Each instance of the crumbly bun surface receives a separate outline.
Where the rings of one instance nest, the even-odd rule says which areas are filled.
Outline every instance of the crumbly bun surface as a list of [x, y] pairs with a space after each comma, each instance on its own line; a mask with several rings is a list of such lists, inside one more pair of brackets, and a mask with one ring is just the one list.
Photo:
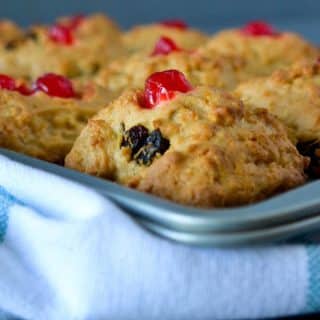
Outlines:
[[[141, 108], [141, 90], [129, 90], [91, 119], [76, 141], [65, 162], [68, 167], [97, 176], [103, 177], [142, 191], [150, 193], [184, 204], [205, 207], [233, 206], [250, 203], [302, 184], [305, 180], [304, 169], [306, 161], [298, 152], [287, 136], [286, 130], [282, 124], [265, 110], [247, 110], [240, 101], [229, 94], [206, 87], [199, 87], [186, 94], [177, 94], [173, 100], [162, 103], [153, 109]], [[134, 151], [133, 147], [125, 143], [126, 132], [137, 125], [151, 135], [155, 132], [163, 137], [161, 144], [167, 147], [147, 159], [142, 156], [147, 155], [153, 145], [147, 144]]]
[[138, 52], [142, 53], [147, 54], [151, 53], [156, 43], [160, 37], [165, 36], [170, 38], [180, 47], [187, 50], [191, 50], [195, 49], [204, 44], [207, 40], [208, 36], [198, 30], [192, 29], [181, 30], [174, 28], [166, 27], [159, 24], [153, 24], [149, 25], [143, 25], [134, 27], [123, 35], [123, 39], [125, 47], [129, 55]]
[[270, 77], [252, 80], [239, 85], [235, 92], [244, 102], [247, 105], [252, 108], [266, 108], [270, 112], [275, 115], [290, 129], [291, 133], [295, 140], [300, 142], [320, 139], [320, 64], [315, 61], [304, 61], [297, 63], [293, 66], [287, 69], [274, 72]]
[[219, 32], [211, 38], [205, 46], [204, 51], [209, 52], [213, 50], [214, 52], [218, 51], [225, 54], [235, 54], [243, 57], [248, 63], [246, 67], [248, 73], [252, 74], [252, 76], [263, 76], [270, 75], [274, 70], [289, 66], [299, 60], [306, 58], [316, 58], [319, 54], [319, 50], [311, 44], [295, 33], [285, 32], [282, 33], [278, 36], [263, 36], [257, 37], [244, 35], [237, 29], [232, 29]]
[[67, 99], [51, 97], [41, 92], [39, 92], [31, 96], [24, 96], [16, 92], [5, 90], [0, 90], [0, 146], [38, 158], [52, 162], [63, 164], [64, 158], [71, 148], [75, 139], [86, 124], [89, 117], [93, 116], [98, 110], [104, 107], [109, 98], [106, 91], [92, 84], [85, 88], [81, 88], [81, 98], [75, 99]]
[[227, 90], [232, 90], [242, 81], [247, 79], [247, 75], [242, 72], [246, 63], [242, 58], [236, 56], [216, 54], [208, 56], [196, 52], [192, 53], [184, 52], [173, 52], [167, 55], [145, 56], [138, 54], [134, 55], [127, 59], [120, 59], [111, 63], [111, 64], [100, 72], [96, 78], [98, 84], [107, 88], [115, 93], [115, 96], [120, 94], [125, 90], [129, 88], [143, 88], [145, 81], [152, 73], [172, 69], [178, 70], [186, 76], [194, 86], [201, 85], [211, 86]]
[[75, 42], [70, 45], [66, 45], [55, 42], [48, 38], [48, 26], [35, 26], [23, 35], [9, 42], [5, 47], [0, 49], [0, 72], [19, 78], [28, 79], [34, 79], [43, 74], [48, 72], [52, 72], [63, 75], [69, 78], [82, 77], [87, 77], [93, 75], [101, 68], [107, 65], [112, 59], [121, 55], [122, 51], [121, 33], [117, 26], [108, 18], [99, 14], [86, 17], [74, 33]]
[[11, 40], [21, 36], [23, 34], [23, 30], [17, 25], [13, 22], [9, 20], [0, 20], [0, 46], [1, 46]]

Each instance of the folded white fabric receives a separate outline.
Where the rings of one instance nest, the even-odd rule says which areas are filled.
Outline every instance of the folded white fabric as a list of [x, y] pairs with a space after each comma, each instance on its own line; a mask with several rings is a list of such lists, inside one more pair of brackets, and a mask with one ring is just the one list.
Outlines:
[[164, 240], [150, 234], [139, 226], [124, 212], [92, 190], [50, 174], [19, 164], [0, 155], [0, 310], [24, 319], [100, 319], [140, 319], [247, 319], [296, 314], [320, 309], [320, 248], [316, 245], [288, 245], [235, 249], [218, 249], [189, 247]]

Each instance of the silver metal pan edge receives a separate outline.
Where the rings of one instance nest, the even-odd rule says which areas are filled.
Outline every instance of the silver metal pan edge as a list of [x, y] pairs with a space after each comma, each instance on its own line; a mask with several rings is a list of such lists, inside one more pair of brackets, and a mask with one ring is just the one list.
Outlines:
[[53, 164], [0, 148], [0, 154], [10, 158], [15, 161], [55, 174], [91, 187], [104, 196], [111, 199], [131, 214], [151, 221], [164, 227], [183, 232], [196, 232], [200, 233], [209, 232], [223, 232], [255, 230], [292, 222], [315, 216], [320, 212], [320, 181], [315, 181], [290, 191], [281, 194], [255, 204], [224, 209], [217, 208], [209, 209], [203, 209], [192, 207], [183, 206], [157, 197], [124, 187], [112, 182], [84, 174]]

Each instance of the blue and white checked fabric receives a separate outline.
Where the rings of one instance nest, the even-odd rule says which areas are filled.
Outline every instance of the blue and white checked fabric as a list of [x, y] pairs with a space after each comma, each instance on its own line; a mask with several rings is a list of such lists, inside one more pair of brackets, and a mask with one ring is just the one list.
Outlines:
[[0, 156], [0, 270], [0, 310], [24, 319], [129, 319], [253, 319], [298, 314], [320, 310], [320, 247], [312, 236], [300, 243], [236, 249], [195, 248], [172, 243], [149, 234], [133, 222], [126, 214], [91, 190], [58, 177], [18, 164]]

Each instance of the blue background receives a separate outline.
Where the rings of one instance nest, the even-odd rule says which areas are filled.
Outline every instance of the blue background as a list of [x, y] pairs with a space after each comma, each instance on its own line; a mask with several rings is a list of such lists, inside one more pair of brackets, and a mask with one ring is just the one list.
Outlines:
[[211, 32], [223, 27], [238, 25], [252, 19], [264, 19], [273, 23], [279, 27], [292, 29], [302, 33], [311, 40], [320, 43], [320, 1], [314, 0], [277, 0], [262, 1], [244, 0], [190, 0], [150, 0], [146, 1], [114, 0], [69, 0], [0, 0], [1, 10], [0, 15], [14, 20], [24, 25], [36, 22], [52, 22], [56, 16], [81, 12], [85, 13], [99, 11], [105, 12], [118, 21], [122, 27], [127, 28], [134, 24], [150, 22], [167, 18], [178, 17], [184, 18], [188, 23]]

